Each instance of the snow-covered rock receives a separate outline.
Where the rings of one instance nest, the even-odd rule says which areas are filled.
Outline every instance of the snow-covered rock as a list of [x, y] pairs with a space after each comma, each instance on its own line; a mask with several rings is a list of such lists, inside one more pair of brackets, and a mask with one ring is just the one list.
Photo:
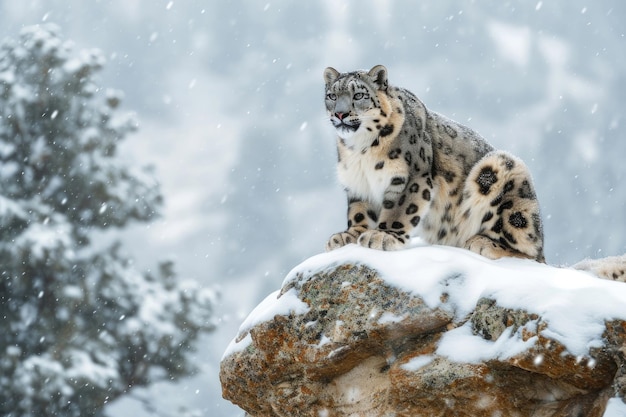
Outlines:
[[602, 279], [589, 273], [514, 259], [490, 260], [458, 248], [423, 246], [395, 252], [380, 252], [351, 245], [338, 250], [313, 257], [292, 270], [279, 290], [268, 296], [246, 319], [224, 355], [220, 375], [224, 396], [253, 416], [546, 416], [626, 416], [626, 284]]

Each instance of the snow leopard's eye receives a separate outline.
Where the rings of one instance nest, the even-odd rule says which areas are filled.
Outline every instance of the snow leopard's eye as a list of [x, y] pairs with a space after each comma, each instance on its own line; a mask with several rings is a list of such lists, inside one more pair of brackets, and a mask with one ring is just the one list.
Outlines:
[[337, 98], [336, 94], [332, 93], [328, 93], [326, 97], [328, 100], [335, 101]]
[[362, 93], [358, 92], [360, 93], [355, 93], [353, 97], [354, 100], [358, 100], [367, 99], [369, 98], [369, 94], [365, 93]]

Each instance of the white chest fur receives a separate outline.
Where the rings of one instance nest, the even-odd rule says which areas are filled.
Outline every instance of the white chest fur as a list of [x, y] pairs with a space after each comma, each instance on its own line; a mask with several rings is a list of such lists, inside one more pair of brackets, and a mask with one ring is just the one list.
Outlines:
[[394, 177], [399, 175], [403, 176], [407, 174], [408, 168], [404, 160], [400, 158], [393, 160], [387, 158], [386, 151], [383, 146], [368, 148], [365, 153], [355, 150], [351, 150], [344, 146], [340, 151], [341, 160], [338, 165], [338, 177], [339, 181], [348, 191], [350, 197], [356, 197], [368, 201], [376, 208], [381, 208], [386, 190]]

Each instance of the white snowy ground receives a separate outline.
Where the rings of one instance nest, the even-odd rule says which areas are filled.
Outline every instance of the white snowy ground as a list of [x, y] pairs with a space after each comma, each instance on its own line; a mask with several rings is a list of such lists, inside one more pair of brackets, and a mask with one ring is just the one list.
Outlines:
[[[456, 248], [424, 245], [416, 240], [411, 249], [388, 252], [372, 250], [353, 245], [312, 257], [296, 267], [288, 274], [283, 285], [301, 273], [306, 277], [344, 263], [365, 264], [377, 270], [387, 283], [409, 292], [420, 295], [430, 307], [451, 308], [457, 317], [463, 317], [472, 311], [481, 297], [497, 299], [499, 305], [506, 308], [521, 309], [540, 315], [549, 325], [543, 336], [559, 341], [574, 355], [582, 357], [587, 355], [590, 348], [601, 346], [605, 320], [619, 319], [626, 320], [626, 284], [601, 279], [581, 271], [544, 265], [531, 261], [508, 258], [493, 261], [468, 251]], [[524, 350], [534, 340], [524, 341], [505, 332], [497, 341], [488, 341], [473, 335], [469, 327], [463, 326], [446, 333], [435, 352], [456, 361], [473, 363], [492, 358], [508, 358]], [[276, 315], [286, 315], [293, 311], [298, 314], [306, 313], [308, 306], [297, 298], [296, 289], [292, 289], [278, 299], [278, 291], [271, 294], [254, 309], [240, 327], [239, 335], [257, 324], [271, 319]], [[611, 401], [603, 417], [626, 417], [626, 405], [619, 398]], [[224, 357], [244, 348], [252, 341], [249, 336], [238, 342], [234, 339], [224, 353]], [[443, 291], [450, 295], [445, 305], [440, 304]], [[453, 275], [461, 275], [463, 279], [445, 280]]]

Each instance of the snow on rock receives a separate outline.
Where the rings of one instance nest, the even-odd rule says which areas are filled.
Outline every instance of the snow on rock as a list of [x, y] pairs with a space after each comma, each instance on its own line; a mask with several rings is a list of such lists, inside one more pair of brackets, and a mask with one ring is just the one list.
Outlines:
[[[626, 286], [618, 283], [599, 279], [585, 272], [564, 268], [557, 268], [531, 261], [509, 258], [492, 261], [463, 249], [436, 246], [422, 247], [418, 250], [384, 252], [367, 250], [356, 245], [350, 245], [337, 251], [312, 257], [298, 266], [288, 274], [283, 287], [302, 273], [310, 277], [316, 273], [346, 262], [366, 265], [377, 271], [388, 283], [409, 293], [421, 296], [430, 308], [445, 307], [455, 314], [456, 318], [462, 318], [472, 311], [480, 298], [497, 299], [500, 306], [513, 309], [521, 309], [539, 314], [549, 323], [552, 336], [567, 347], [570, 352], [576, 355], [585, 355], [590, 347], [598, 346], [601, 342], [605, 319], [626, 318]], [[445, 292], [449, 297], [444, 304], [440, 296]]]
[[[309, 415], [400, 415], [423, 416], [438, 415], [444, 408], [459, 416], [484, 415], [508, 415], [557, 416], [581, 415], [590, 416], [619, 415], [626, 392], [626, 284], [600, 279], [592, 274], [569, 268], [558, 268], [519, 259], [490, 260], [458, 248], [419, 245], [417, 240], [411, 249], [389, 252], [376, 251], [352, 245], [310, 258], [289, 272], [280, 290], [267, 297], [243, 323], [238, 334], [223, 356], [220, 375], [224, 396], [254, 416]], [[297, 410], [310, 410], [310, 414], [298, 414]]]
[[608, 401], [608, 404], [603, 417], [626, 417], [626, 404], [618, 398], [613, 398]]
[[243, 350], [250, 344], [251, 340], [248, 333], [250, 329], [260, 323], [270, 321], [277, 315], [304, 314], [309, 310], [308, 306], [299, 299], [294, 291], [289, 291], [281, 296], [278, 290], [265, 298], [250, 314], [240, 327], [240, 331], [241, 337], [237, 338], [231, 342], [224, 353], [224, 358], [237, 351]]

